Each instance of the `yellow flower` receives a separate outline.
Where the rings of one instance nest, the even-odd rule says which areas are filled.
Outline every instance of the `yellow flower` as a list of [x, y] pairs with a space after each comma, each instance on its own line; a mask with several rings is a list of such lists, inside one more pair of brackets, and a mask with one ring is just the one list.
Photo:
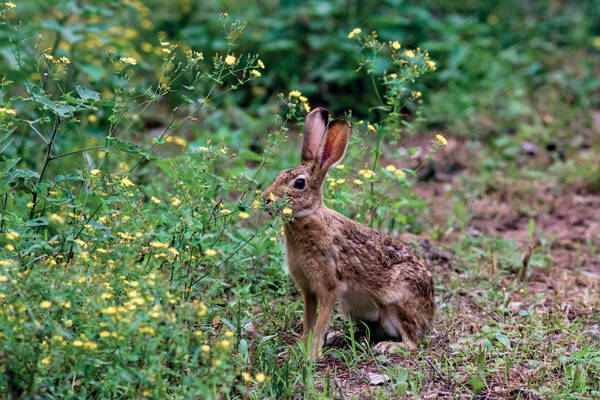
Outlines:
[[170, 247], [167, 251], [173, 256], [177, 256], [179, 254], [178, 250], [172, 247]]
[[359, 28], [355, 28], [348, 34], [348, 38], [350, 38], [350, 39], [357, 35], [361, 33], [362, 30]]
[[201, 346], [201, 350], [204, 352], [206, 352], [210, 351], [210, 346], [205, 344]]
[[443, 135], [439, 134], [436, 135], [436, 140], [445, 147], [447, 146], [447, 140]]
[[434, 61], [428, 60], [424, 63], [426, 63], [430, 69], [435, 70], [436, 68], [436, 63]]
[[0, 266], [9, 266], [13, 264], [13, 261], [11, 260], [0, 260]]
[[19, 238], [20, 236], [19, 232], [11, 231], [6, 233], [6, 238], [9, 240], [15, 240]]
[[371, 170], [367, 169], [365, 170], [361, 170], [357, 173], [362, 176], [366, 179], [368, 179], [376, 176], [376, 174]]
[[310, 112], [310, 108], [309, 104], [305, 102], [306, 103], [303, 103], [304, 108], [307, 113]]
[[399, 42], [398, 41], [394, 41], [391, 45], [393, 49], [397, 50], [401, 48], [401, 46]]
[[126, 57], [124, 56], [120, 58], [120, 62], [124, 64], [136, 65], [137, 64], [137, 60], [135, 58], [131, 57]]
[[4, 275], [0, 275], [0, 282], [7, 282], [8, 280], [8, 276]]
[[153, 196], [152, 195], [151, 200], [152, 202], [156, 204], [160, 204], [162, 201], [159, 199]]
[[275, 201], [275, 197], [274, 197], [273, 193], [271, 193], [269, 194], [269, 198], [271, 201]]
[[261, 75], [260, 71], [256, 70], [252, 70], [251, 73], [253, 75], [257, 77], [260, 77]]
[[199, 148], [200, 151], [204, 152], [210, 149], [206, 148], [208, 147], [201, 146]]
[[65, 64], [70, 64], [70, 60], [66, 57], [64, 56], [60, 58], [60, 61], [64, 63]]
[[343, 170], [345, 167], [345, 165], [343, 164], [338, 164], [335, 168], [339, 170]]
[[46, 365], [50, 364], [51, 358], [49, 357], [47, 357], [45, 358], [40, 361], [42, 363], [40, 364]]
[[52, 305], [53, 304], [49, 301], [47, 300], [40, 302], [40, 307], [44, 309], [50, 308]]
[[54, 57], [52, 55], [48, 54], [44, 54], [44, 57], [48, 60], [53, 60]]
[[125, 177], [121, 180], [120, 184], [121, 186], [126, 187], [131, 186], [135, 186], [135, 185], [128, 177]]
[[397, 74], [396, 73], [392, 73], [391, 75], [390, 73], [390, 78], [395, 79], [397, 78]]
[[404, 55], [409, 58], [413, 58], [414, 56], [414, 52], [412, 50], [408, 50], [404, 52]]
[[83, 342], [80, 340], [76, 340], [72, 342], [73, 346], [78, 347], [79, 347], [83, 346]]
[[302, 102], [306, 102], [309, 100], [304, 96], [299, 96], [299, 100]]
[[0, 114], [4, 114], [3, 113], [10, 115], [16, 115], [16, 111], [12, 109], [1, 107], [0, 108]]
[[265, 64], [259, 59], [257, 62], [258, 66], [262, 69], [266, 68], [265, 67]]
[[252, 380], [252, 376], [248, 373], [246, 372], [242, 372], [242, 379], [247, 383], [251, 381]]
[[90, 172], [90, 173], [92, 176], [96, 176], [100, 174], [102, 172], [98, 169], [92, 169]]
[[594, 38], [592, 43], [595, 48], [600, 49], [600, 36], [597, 36]]
[[162, 48], [161, 51], [167, 54], [170, 54], [171, 52], [171, 50], [167, 48]]
[[404, 171], [400, 170], [402, 169], [397, 169], [395, 172], [396, 175], [401, 178], [402, 177], [405, 175]]
[[118, 311], [117, 310], [115, 306], [110, 306], [101, 310], [102, 313], [105, 314], [110, 314], [108, 315], [114, 314]]
[[299, 97], [301, 96], [301, 92], [297, 90], [294, 90], [290, 92], [289, 95], [290, 99], [292, 97]]
[[261, 373], [259, 373], [255, 376], [255, 380], [259, 383], [263, 383], [266, 379], [266, 378], [265, 374]]
[[228, 330], [225, 332], [225, 336], [228, 337], [232, 337], [234, 336], [234, 332], [230, 330]]
[[292, 209], [288, 208], [284, 208], [282, 211], [284, 215], [291, 215], [293, 213]]
[[358, 185], [362, 184], [363, 182], [361, 180], [357, 179], [356, 178], [353, 182]]
[[376, 133], [377, 131], [377, 130], [369, 121], [367, 124], [367, 128], [372, 131]]
[[388, 165], [384, 168], [389, 172], [394, 172], [396, 171], [396, 167], [395, 166], [390, 164], [391, 165]]
[[236, 61], [237, 60], [235, 56], [231, 55], [227, 55], [225, 59], [225, 63], [228, 65], [233, 65]]
[[253, 208], [258, 209], [260, 206], [260, 204], [258, 200], [254, 200], [253, 203]]
[[6, 2], [5, 5], [10, 8], [11, 8], [11, 9], [16, 7], [16, 5], [14, 3], [10, 2]]
[[166, 42], [166, 41], [164, 42], [160, 42], [161, 46], [169, 46], [170, 44], [170, 42]]
[[61, 215], [54, 213], [55, 214], [51, 214], [49, 218], [50, 221], [53, 222], [61, 224], [65, 222], [64, 217], [61, 216]]
[[240, 212], [238, 215], [239, 218], [243, 220], [245, 220], [249, 218], [250, 216], [250, 214], [246, 212]]
[[172, 200], [172, 205], [173, 207], [177, 207], [181, 202], [182, 201], [177, 198], [178, 197], [173, 197]]
[[231, 343], [227, 340], [223, 340], [219, 342], [219, 345], [223, 348], [225, 349], [229, 348], [230, 344]]
[[213, 249], [208, 249], [204, 251], [207, 256], [215, 256], [217, 255], [217, 251]]
[[33, 209], [34, 203], [32, 202], [28, 202], [27, 204], [27, 208], [31, 209], [32, 207]]

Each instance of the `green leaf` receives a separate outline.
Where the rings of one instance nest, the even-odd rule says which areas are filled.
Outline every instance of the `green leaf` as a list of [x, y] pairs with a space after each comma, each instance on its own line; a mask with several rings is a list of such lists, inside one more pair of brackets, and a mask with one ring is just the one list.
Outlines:
[[505, 335], [499, 332], [497, 332], [495, 336], [496, 338], [505, 348], [510, 349], [511, 349], [511, 344], [509, 338]]
[[43, 226], [47, 226], [48, 224], [48, 218], [44, 216], [45, 217], [41, 217], [25, 222], [26, 226], [30, 227]]
[[76, 85], [76, 90], [80, 97], [85, 100], [100, 100], [100, 94], [97, 92], [80, 85]]

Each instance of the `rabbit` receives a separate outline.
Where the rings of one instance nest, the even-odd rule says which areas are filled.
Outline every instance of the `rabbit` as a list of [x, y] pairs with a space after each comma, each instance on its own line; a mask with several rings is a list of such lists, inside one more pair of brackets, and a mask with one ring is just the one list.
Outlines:
[[[429, 330], [434, 316], [434, 293], [432, 276], [420, 258], [405, 243], [350, 219], [323, 205], [322, 184], [328, 171], [344, 157], [353, 125], [347, 119], [335, 119], [328, 123], [328, 111], [323, 107], [314, 108], [306, 117], [300, 163], [297, 167], [280, 171], [272, 184], [260, 195], [270, 213], [281, 213], [272, 202], [286, 198], [290, 201], [293, 218], [284, 225], [284, 231], [288, 268], [304, 299], [303, 340], [306, 346], [310, 345], [309, 358], [320, 358], [322, 345], [336, 301], [339, 300], [341, 311], [344, 318], [351, 316], [353, 321], [362, 321], [370, 326], [374, 324], [395, 340], [376, 343], [374, 351], [386, 353], [401, 348], [414, 349], [420, 335]], [[320, 307], [318, 317], [316, 313], [318, 303]], [[311, 332], [313, 341], [308, 343]]]

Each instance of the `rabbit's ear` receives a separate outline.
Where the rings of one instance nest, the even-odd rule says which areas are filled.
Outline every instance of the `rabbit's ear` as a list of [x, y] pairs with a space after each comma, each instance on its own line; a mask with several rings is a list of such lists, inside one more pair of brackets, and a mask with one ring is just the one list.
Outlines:
[[322, 107], [318, 107], [314, 109], [306, 116], [303, 141], [301, 156], [301, 164], [309, 164], [318, 158], [318, 152], [327, 126], [328, 114], [328, 110]]
[[346, 151], [352, 127], [352, 125], [347, 119], [337, 119], [330, 122], [327, 128], [326, 139], [321, 154], [319, 162], [319, 175], [322, 179], [328, 170], [342, 159]]

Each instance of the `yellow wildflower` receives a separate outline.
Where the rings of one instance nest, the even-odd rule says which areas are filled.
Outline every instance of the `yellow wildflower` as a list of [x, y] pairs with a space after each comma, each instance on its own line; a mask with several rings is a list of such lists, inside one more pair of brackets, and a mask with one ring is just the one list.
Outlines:
[[19, 232], [11, 231], [6, 233], [6, 238], [9, 240], [15, 240], [19, 238], [20, 236]]
[[51, 358], [49, 357], [47, 357], [45, 358], [40, 361], [42, 363], [40, 364], [46, 365], [50, 364]]
[[408, 58], [413, 58], [414, 56], [414, 51], [412, 50], [408, 50], [404, 52], [404, 55]]
[[435, 70], [436, 68], [436, 63], [434, 61], [428, 60], [425, 62], [430, 69]]
[[238, 215], [239, 218], [243, 220], [245, 220], [249, 218], [250, 216], [250, 214], [246, 212], [240, 212]]
[[339, 170], [343, 170], [345, 167], [345, 165], [343, 164], [338, 164], [335, 168]]
[[207, 352], [210, 351], [210, 346], [205, 344], [206, 345], [202, 345], [201, 348], [201, 349], [203, 352]]
[[13, 264], [13, 261], [12, 260], [8, 260], [4, 259], [5, 260], [0, 260], [0, 266], [9, 266]]
[[355, 28], [348, 34], [348, 38], [350, 38], [350, 39], [357, 35], [361, 33], [363, 31], [359, 28]]
[[135, 58], [131, 57], [126, 57], [124, 56], [120, 58], [120, 62], [124, 64], [136, 65], [137, 64], [137, 60]]
[[153, 196], [152, 195], [151, 200], [152, 202], [156, 204], [160, 204], [162, 201], [159, 199]]
[[64, 56], [60, 58], [60, 61], [65, 64], [70, 64], [70, 60], [66, 57]]
[[397, 74], [396, 73], [392, 73], [391, 75], [390, 73], [390, 77], [391, 79], [395, 79], [397, 78]]
[[289, 95], [290, 99], [292, 97], [299, 97], [301, 96], [301, 92], [297, 90], [294, 90], [290, 92]]
[[217, 251], [213, 249], [208, 249], [204, 251], [207, 256], [215, 256], [217, 255]]
[[182, 201], [177, 198], [178, 197], [173, 197], [172, 200], [172, 205], [173, 207], [177, 207], [181, 202]]
[[258, 209], [260, 205], [260, 204], [258, 200], [254, 200], [253, 203], [253, 208]]
[[98, 169], [92, 169], [90, 172], [90, 173], [92, 176], [96, 176], [100, 174], [102, 172]]
[[7, 282], [8, 280], [8, 276], [4, 275], [0, 275], [0, 282]]
[[263, 383], [266, 379], [266, 377], [264, 373], [259, 373], [255, 376], [255, 380], [259, 383]]
[[261, 72], [257, 70], [253, 70], [252, 69], [251, 74], [257, 77], [260, 77], [261, 76]]
[[40, 307], [44, 309], [50, 308], [52, 305], [51, 301], [45, 300], [40, 303]]
[[252, 376], [248, 373], [246, 372], [242, 372], [242, 379], [247, 383], [248, 383], [252, 380]]
[[362, 184], [363, 182], [361, 180], [357, 179], [356, 178], [353, 182], [358, 185]]
[[33, 209], [34, 203], [32, 202], [28, 202], [27, 204], [27, 208], [31, 209], [32, 207]]
[[395, 172], [396, 176], [400, 177], [400, 178], [404, 176], [405, 175], [404, 171], [400, 170], [402, 169], [397, 169]]
[[367, 124], [367, 128], [372, 131], [376, 133], [377, 133], [377, 129], [369, 122]]
[[401, 46], [399, 42], [398, 41], [394, 41], [391, 45], [393, 49], [397, 50], [401, 48]]
[[225, 63], [228, 65], [233, 65], [236, 61], [237, 60], [235, 56], [231, 55], [227, 55], [225, 59]]
[[447, 140], [443, 135], [439, 134], [436, 135], [436, 140], [445, 147], [447, 146]]
[[262, 69], [266, 68], [265, 67], [265, 64], [259, 59], [257, 62], [258, 66]]
[[14, 3], [10, 2], [6, 2], [5, 5], [10, 8], [11, 8], [11, 9], [16, 7], [16, 5]]
[[110, 336], [110, 332], [108, 331], [101, 331], [99, 334], [99, 336], [105, 338], [103, 337], [107, 337]]
[[288, 208], [284, 208], [282, 211], [284, 215], [291, 215], [293, 213], [292, 209]]
[[128, 177], [125, 177], [121, 180], [120, 184], [121, 186], [126, 187], [131, 186], [135, 186], [135, 185]]
[[52, 223], [53, 222], [61, 224], [65, 222], [64, 217], [56, 213], [50, 215], [49, 219]]
[[389, 172], [395, 172], [397, 168], [393, 165], [389, 164], [391, 165], [388, 165], [384, 168]]

